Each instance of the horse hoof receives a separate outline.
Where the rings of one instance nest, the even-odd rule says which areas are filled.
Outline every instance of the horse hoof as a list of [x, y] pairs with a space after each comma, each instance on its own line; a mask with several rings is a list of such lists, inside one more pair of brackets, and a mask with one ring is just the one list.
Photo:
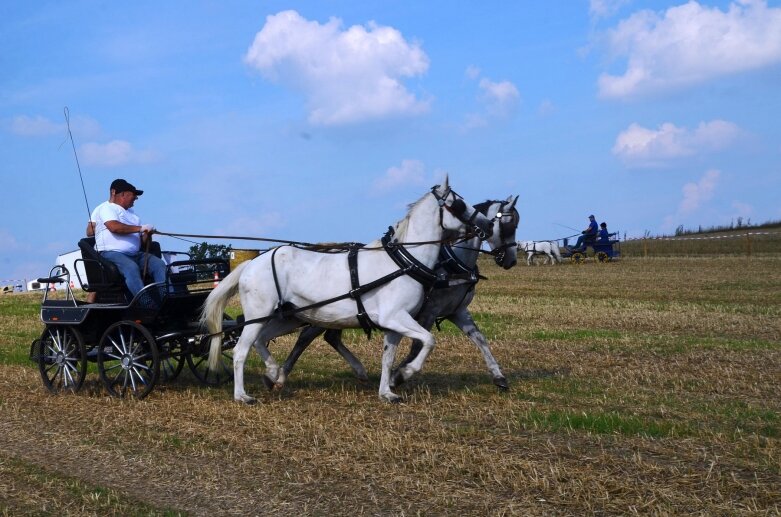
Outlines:
[[505, 391], [509, 390], [509, 386], [507, 381], [505, 377], [494, 377], [493, 382], [501, 391]]
[[257, 404], [257, 399], [253, 397], [246, 395], [236, 399], [237, 401], [242, 403], [246, 405], [253, 405]]
[[392, 387], [397, 387], [403, 384], [406, 380], [400, 370], [397, 370], [397, 371], [393, 373], [391, 381], [392, 385]]
[[276, 387], [276, 383], [267, 377], [268, 376], [262, 375], [262, 380], [265, 386], [269, 391], [273, 391]]
[[389, 394], [383, 395], [381, 396], [382, 400], [391, 404], [399, 404], [401, 401], [401, 397], [395, 394], [391, 393]]

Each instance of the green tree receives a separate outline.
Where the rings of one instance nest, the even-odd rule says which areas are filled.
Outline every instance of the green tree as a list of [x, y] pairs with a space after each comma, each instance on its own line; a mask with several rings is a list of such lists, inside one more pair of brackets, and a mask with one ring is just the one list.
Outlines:
[[189, 249], [189, 253], [193, 259], [221, 258], [229, 261], [232, 245], [210, 244], [203, 242], [201, 243], [192, 245]]

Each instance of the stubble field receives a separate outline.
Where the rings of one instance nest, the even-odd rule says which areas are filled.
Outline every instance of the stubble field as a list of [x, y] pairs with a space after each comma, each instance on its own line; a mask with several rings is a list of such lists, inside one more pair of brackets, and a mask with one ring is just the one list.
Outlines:
[[[143, 402], [108, 398], [95, 372], [90, 374], [80, 394], [51, 396], [42, 386], [36, 367], [25, 359], [31, 340], [41, 333], [37, 295], [5, 295], [0, 298], [0, 510], [6, 515], [266, 515], [270, 514], [403, 515], [561, 515], [606, 514], [779, 515], [781, 501], [781, 257], [756, 255], [747, 257], [674, 257], [624, 260], [620, 263], [526, 267], [503, 271], [485, 261], [480, 270], [490, 279], [480, 283], [472, 309], [511, 385], [508, 393], [496, 390], [476, 348], [449, 323], [436, 333], [437, 347], [420, 376], [397, 391], [405, 398], [401, 405], [384, 404], [377, 398], [381, 338], [349, 332], [347, 343], [368, 368], [371, 380], [366, 386], [354, 380], [346, 364], [321, 340], [305, 353], [282, 392], [266, 392], [260, 379], [262, 367], [255, 353], [246, 378], [248, 391], [261, 399], [254, 407], [232, 402], [232, 385], [207, 389], [186, 375], [156, 390]], [[271, 345], [277, 359], [283, 359], [295, 338], [285, 337]]]

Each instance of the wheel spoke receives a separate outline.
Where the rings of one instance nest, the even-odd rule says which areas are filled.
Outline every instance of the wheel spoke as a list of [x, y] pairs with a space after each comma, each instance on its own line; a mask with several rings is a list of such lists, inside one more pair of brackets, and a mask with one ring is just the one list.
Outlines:
[[144, 372], [137, 370], [139, 369], [134, 368], [130, 371], [134, 372], [135, 376], [138, 378], [139, 382], [145, 385], [148, 385], [147, 378], [144, 374]]
[[67, 367], [62, 369], [62, 373], [63, 385], [64, 387], [68, 387], [70, 385], [74, 385], [76, 384], [70, 371]]

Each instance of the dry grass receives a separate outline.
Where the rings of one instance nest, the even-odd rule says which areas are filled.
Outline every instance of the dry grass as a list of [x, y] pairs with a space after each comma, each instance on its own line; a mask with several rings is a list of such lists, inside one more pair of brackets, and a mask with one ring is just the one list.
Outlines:
[[[473, 310], [512, 386], [508, 393], [497, 393], [476, 349], [449, 324], [436, 334], [439, 345], [420, 377], [400, 391], [406, 401], [397, 407], [379, 402], [377, 390], [381, 341], [350, 332], [346, 339], [373, 375], [367, 387], [353, 380], [346, 366], [326, 344], [319, 343], [303, 356], [283, 393], [263, 393], [258, 362], [251, 364], [247, 380], [249, 391], [260, 396], [261, 403], [247, 408], [231, 401], [232, 387], [205, 389], [185, 378], [157, 390], [143, 402], [111, 400], [91, 373], [83, 392], [75, 396], [48, 396], [34, 367], [19, 360], [40, 330], [32, 297], [0, 297], [2, 347], [0, 354], [0, 507], [5, 514], [270, 514], [289, 512], [309, 514], [427, 514], [553, 515], [612, 514], [778, 515], [781, 510], [781, 403], [781, 259], [724, 257], [626, 260], [621, 263], [516, 268], [506, 273], [485, 262], [481, 270], [491, 278], [480, 285]], [[272, 347], [279, 358], [290, 348], [293, 338], [281, 338]]]

